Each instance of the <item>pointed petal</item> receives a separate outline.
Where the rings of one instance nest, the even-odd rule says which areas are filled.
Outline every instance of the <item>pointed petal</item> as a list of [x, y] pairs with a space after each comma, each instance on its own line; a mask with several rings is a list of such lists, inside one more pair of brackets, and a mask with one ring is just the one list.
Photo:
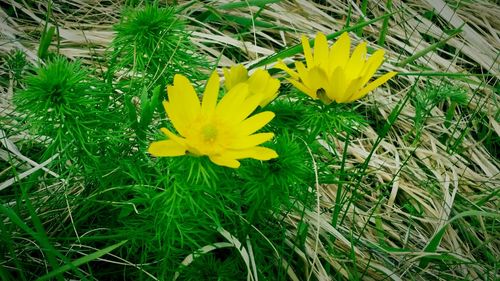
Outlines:
[[308, 88], [307, 86], [302, 83], [298, 82], [297, 80], [287, 79], [293, 86], [305, 94], [306, 94], [312, 98], [314, 99], [318, 99], [316, 92], [316, 90]]
[[309, 81], [311, 85], [310, 88], [314, 88], [312, 86], [317, 89], [325, 89], [328, 84], [328, 79], [325, 72], [320, 68], [318, 67], [313, 67], [309, 72], [309, 77], [310, 81]]
[[263, 127], [267, 124], [275, 117], [274, 113], [270, 111], [265, 111], [267, 112], [262, 112], [252, 116], [240, 123], [237, 134], [239, 136], [247, 136], [252, 134]]
[[312, 53], [309, 41], [305, 35], [304, 34], [301, 38], [304, 54], [306, 61], [306, 63], [308, 67], [312, 67], [314, 62]]
[[350, 98], [354, 95], [361, 89], [363, 81], [363, 77], [359, 77], [356, 79], [351, 81], [347, 87], [344, 95], [340, 97], [339, 98], [338, 103], [344, 103], [350, 101]]
[[259, 145], [267, 141], [268, 141], [274, 137], [274, 133], [257, 133], [259, 134], [255, 134], [248, 136], [238, 138], [232, 141], [229, 148], [234, 149], [246, 149], [255, 146]]
[[337, 102], [341, 100], [345, 100], [345, 97], [344, 97], [346, 89], [348, 85], [347, 85], [344, 73], [344, 70], [339, 66], [334, 70], [330, 80], [332, 81], [328, 84], [328, 86], [326, 90], [325, 88], [327, 96], [331, 99]]
[[274, 68], [280, 69], [284, 71], [294, 79], [299, 79], [299, 75], [295, 72], [290, 69], [282, 60], [278, 60], [278, 62], [274, 65], [273, 69]]
[[192, 123], [189, 122], [189, 119], [185, 118], [185, 114], [182, 109], [181, 107], [177, 107], [173, 106], [170, 102], [164, 101], [163, 100], [163, 105], [168, 117], [173, 125], [174, 127], [180, 135], [185, 136], [188, 130]]
[[248, 149], [227, 151], [226, 154], [229, 157], [236, 159], [252, 158], [253, 159], [266, 161], [278, 157], [278, 155], [275, 151], [271, 149], [266, 147], [262, 147], [258, 146], [259, 147], [255, 147]]
[[339, 38], [333, 45], [330, 49], [329, 58], [330, 66], [328, 70], [330, 75], [337, 67], [345, 68], [350, 55], [350, 48], [351, 44], [350, 39], [347, 32], [344, 32]]
[[233, 113], [231, 123], [235, 124], [239, 123], [245, 119], [251, 114], [253, 113], [260, 103], [262, 99], [262, 94], [254, 94], [248, 98], [241, 104], [236, 108], [236, 112]]
[[259, 105], [262, 107], [264, 107], [274, 100], [278, 95], [278, 91], [281, 83], [278, 79], [273, 78], [268, 82], [263, 96]]
[[280, 84], [279, 80], [271, 77], [268, 72], [262, 69], [259, 69], [253, 73], [250, 77], [248, 81], [249, 87], [250, 92], [254, 94], [262, 94], [262, 98], [259, 104], [262, 107], [266, 105], [270, 102], [277, 96], [277, 92], [279, 88]]
[[160, 129], [169, 139], [177, 143], [182, 146], [186, 147], [186, 139], [180, 137], [176, 135], [170, 131], [166, 128], [165, 129], [164, 127]]
[[215, 109], [217, 101], [217, 99], [219, 91], [219, 77], [216, 71], [214, 71], [210, 77], [206, 85], [204, 93], [202, 102], [201, 109], [202, 114], [208, 115], [212, 113]]
[[295, 62], [295, 66], [301, 80], [303, 84], [308, 85], [306, 86], [311, 87], [311, 84], [309, 78], [309, 73], [307, 69], [302, 62], [298, 61], [300, 62]]
[[245, 83], [240, 83], [223, 96], [219, 102], [216, 107], [215, 112], [218, 115], [234, 111], [236, 107], [242, 103], [246, 99], [248, 95], [248, 85]]
[[187, 123], [191, 123], [198, 115], [200, 111], [200, 102], [198, 97], [192, 85], [186, 77], [177, 73], [174, 77], [174, 84], [167, 87], [169, 103], [173, 106], [171, 107], [182, 108], [182, 117], [185, 118]]
[[374, 81], [369, 84], [364, 88], [360, 90], [357, 94], [354, 95], [348, 100], [351, 101], [357, 100], [362, 98], [370, 92], [383, 84], [393, 77], [398, 73], [396, 72], [388, 72]]
[[[315, 66], [324, 65], [329, 62], [328, 61], [328, 45], [326, 37], [323, 33], [319, 32], [318, 31], [316, 38], [315, 37], [314, 54], [314, 64]], [[309, 64], [308, 65], [308, 69], [309, 68], [313, 67]]]
[[226, 90], [230, 90], [231, 89], [238, 84], [242, 82], [246, 82], [248, 78], [248, 71], [243, 65], [239, 64], [237, 65], [231, 66], [231, 67], [228, 71], [226, 67], [223, 69], [225, 81], [224, 83]]
[[233, 125], [238, 123], [242, 121], [250, 115], [257, 107], [262, 99], [262, 94], [256, 94], [248, 96], [248, 83], [240, 83], [231, 90], [229, 92], [219, 103], [217, 107], [215, 112], [218, 118], [222, 120], [228, 125]]
[[161, 140], [163, 141], [152, 142], [149, 147], [147, 152], [154, 156], [158, 157], [162, 157], [177, 156], [185, 155], [186, 149], [182, 146], [176, 142], [172, 140]]
[[248, 82], [249, 86], [249, 91], [253, 93], [262, 93], [264, 92], [267, 85], [267, 84], [271, 78], [268, 72], [262, 69], [257, 69], [249, 78], [247, 82]]
[[232, 83], [228, 82], [230, 78], [230, 70], [228, 68], [224, 67], [223, 68], [224, 85], [224, 86], [227, 91], [228, 87], [228, 86]]
[[376, 71], [381, 65], [383, 61], [385, 52], [384, 50], [377, 50], [368, 60], [365, 65], [365, 67], [361, 74], [364, 78], [363, 82], [364, 81], [363, 85], [367, 83], [375, 73]]
[[361, 72], [364, 68], [366, 60], [367, 49], [366, 45], [367, 46], [366, 42], [361, 42], [355, 49], [345, 68], [345, 72], [346, 78], [349, 82], [355, 79], [359, 76]]
[[240, 162], [232, 158], [230, 158], [222, 156], [210, 155], [209, 158], [212, 162], [220, 166], [223, 166], [231, 168], [239, 168], [240, 164]]

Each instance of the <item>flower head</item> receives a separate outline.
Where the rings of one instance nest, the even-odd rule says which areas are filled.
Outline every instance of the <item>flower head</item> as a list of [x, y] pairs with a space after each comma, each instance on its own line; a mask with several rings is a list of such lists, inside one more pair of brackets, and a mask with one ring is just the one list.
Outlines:
[[280, 86], [279, 80], [271, 77], [267, 71], [263, 69], [257, 69], [253, 74], [249, 76], [246, 68], [242, 65], [234, 65], [230, 69], [224, 68], [225, 86], [226, 90], [230, 90], [237, 85], [241, 83], [247, 83], [248, 85], [250, 95], [259, 95], [263, 96], [259, 104], [262, 108], [275, 99], [278, 94], [278, 90]]
[[282, 69], [292, 77], [287, 79], [291, 83], [298, 89], [314, 99], [319, 99], [328, 104], [334, 101], [338, 103], [342, 103], [351, 102], [362, 98], [371, 91], [378, 87], [397, 74], [396, 72], [389, 72], [366, 85], [383, 62], [384, 50], [378, 50], [367, 59], [367, 45], [364, 41], [356, 47], [350, 56], [350, 51], [351, 43], [348, 35], [345, 31], [336, 42], [329, 48], [325, 34], [318, 32], [315, 41], [313, 54], [307, 38], [303, 35], [301, 40], [303, 46], [306, 65], [301, 62], [295, 62], [296, 71], [292, 70], [281, 61], [276, 64], [275, 68]]
[[263, 112], [249, 117], [262, 100], [261, 95], [248, 95], [248, 86], [245, 82], [235, 85], [217, 104], [217, 99], [219, 91], [219, 77], [215, 71], [209, 79], [206, 86], [201, 104], [197, 95], [189, 80], [183, 75], [178, 74], [174, 76], [174, 84], [167, 87], [168, 101], [163, 102], [166, 113], [180, 136], [173, 133], [164, 127], [160, 129], [169, 139], [151, 143], [148, 152], [155, 156], [182, 156], [188, 152], [198, 156], [206, 155], [214, 164], [235, 168], [240, 166], [239, 159], [250, 158], [261, 160], [269, 160], [278, 156], [274, 150], [259, 145], [273, 138], [273, 133], [255, 133], [274, 118], [274, 113], [269, 111]]

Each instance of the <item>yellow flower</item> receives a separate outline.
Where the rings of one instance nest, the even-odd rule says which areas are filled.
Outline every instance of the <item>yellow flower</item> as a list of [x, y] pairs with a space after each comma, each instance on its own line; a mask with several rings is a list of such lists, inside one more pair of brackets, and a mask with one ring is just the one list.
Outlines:
[[163, 102], [165, 110], [174, 127], [180, 136], [173, 133], [164, 127], [160, 129], [169, 139], [151, 143], [147, 151], [155, 156], [182, 156], [188, 152], [197, 156], [207, 155], [214, 164], [235, 168], [240, 166], [238, 159], [249, 158], [260, 160], [269, 160], [278, 156], [274, 150], [259, 145], [273, 138], [274, 133], [255, 133], [274, 118], [274, 113], [269, 111], [264, 112], [248, 117], [257, 107], [262, 99], [260, 95], [248, 96], [248, 86], [245, 82], [235, 86], [217, 103], [217, 99], [219, 91], [219, 77], [215, 71], [207, 82], [201, 103], [191, 83], [185, 76], [178, 74], [174, 75], [174, 84], [167, 87], [168, 101]]
[[314, 99], [319, 99], [328, 104], [334, 101], [338, 103], [342, 103], [351, 102], [362, 98], [371, 91], [378, 87], [397, 74], [396, 72], [389, 72], [370, 83], [366, 85], [383, 62], [384, 50], [378, 50], [367, 60], [367, 46], [366, 42], [359, 44], [350, 56], [351, 41], [346, 31], [329, 49], [326, 36], [318, 31], [315, 41], [313, 54], [307, 38], [302, 36], [302, 43], [307, 67], [301, 62], [295, 62], [296, 72], [292, 70], [281, 61], [276, 64], [275, 68], [282, 69], [292, 77], [287, 79], [292, 84], [298, 89]]
[[262, 108], [275, 99], [278, 94], [278, 90], [280, 86], [279, 80], [271, 77], [267, 71], [262, 69], [257, 69], [253, 74], [249, 76], [246, 68], [242, 65], [234, 65], [230, 69], [224, 68], [223, 69], [225, 80], [225, 87], [228, 91], [240, 83], [247, 83], [249, 87], [249, 95], [262, 95], [262, 98], [259, 104]]

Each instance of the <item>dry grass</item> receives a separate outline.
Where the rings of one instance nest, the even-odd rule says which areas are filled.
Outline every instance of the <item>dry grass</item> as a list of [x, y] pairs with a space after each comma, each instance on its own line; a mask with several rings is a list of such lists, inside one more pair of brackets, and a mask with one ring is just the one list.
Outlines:
[[[443, 228], [447, 228], [437, 249], [437, 253], [448, 253], [463, 263], [448, 270], [449, 278], [484, 279], [493, 280], [499, 276], [493, 271], [488, 272], [481, 264], [481, 254], [476, 245], [470, 243], [457, 224], [447, 224], [452, 216], [472, 209], [497, 215], [500, 204], [499, 196], [494, 196], [481, 207], [473, 204], [500, 187], [500, 162], [470, 133], [471, 121], [477, 114], [486, 116], [488, 124], [498, 136], [500, 132], [498, 113], [499, 97], [494, 88], [500, 71], [499, 50], [500, 7], [488, 1], [442, 1], [418, 0], [402, 1], [394, 0], [392, 10], [396, 12], [390, 21], [386, 44], [388, 59], [383, 69], [403, 72], [421, 72], [424, 66], [428, 68], [423, 72], [475, 73], [462, 79], [456, 79], [452, 82], [466, 89], [470, 100], [465, 113], [447, 126], [443, 117], [427, 121], [419, 143], [412, 143], [404, 138], [412, 132], [415, 107], [407, 103], [386, 137], [374, 148], [378, 133], [375, 127], [367, 127], [360, 138], [350, 143], [347, 150], [346, 169], [357, 168], [365, 162], [373, 149], [366, 173], [359, 186], [363, 195], [343, 210], [347, 214], [343, 223], [334, 229], [331, 224], [337, 191], [337, 185], [319, 185], [318, 213], [307, 213], [306, 217], [311, 226], [305, 250], [295, 249], [311, 272], [320, 280], [332, 280], [324, 267], [327, 263], [347, 279], [351, 278], [345, 269], [346, 263], [362, 272], [366, 269], [364, 280], [381, 280], [388, 277], [394, 280], [405, 280], [429, 278], [443, 278], [439, 267], [431, 265], [424, 269], [420, 268], [421, 257], [438, 255], [424, 251], [429, 242]], [[342, 28], [348, 16], [348, 4], [353, 6], [351, 21], [357, 22], [361, 17], [357, 1], [316, 1], [296, 0], [270, 4], [261, 12], [259, 20], [292, 29], [286, 32], [273, 29], [256, 27], [242, 37], [224, 33], [209, 23], [197, 22], [193, 15], [206, 9], [206, 5], [196, 0], [182, 15], [196, 24], [191, 27], [193, 41], [212, 58], [220, 58], [220, 67], [236, 63], [223, 50], [236, 47], [248, 59], [243, 63], [248, 65], [287, 46], [297, 44], [302, 33], [312, 36], [318, 31], [331, 33]], [[89, 65], [97, 62], [113, 38], [112, 25], [119, 19], [120, 3], [116, 1], [95, 1], [63, 0], [54, 4], [54, 20], [59, 24], [60, 52], [71, 58], [82, 58]], [[6, 53], [13, 49], [23, 49], [31, 62], [36, 64], [36, 50], [46, 8], [44, 4], [26, 6], [24, 1], [1, 0], [0, 51]], [[452, 78], [439, 76], [402, 75], [394, 80], [393, 87], [382, 87], [360, 103], [377, 112], [385, 119], [405, 96], [411, 93], [412, 84], [422, 88], [425, 80], [437, 82]], [[474, 224], [475, 231], [467, 233], [487, 242], [483, 244], [496, 258], [500, 256], [499, 234], [490, 231], [480, 215], [460, 222], [466, 230]], [[447, 42], [448, 51], [441, 49], [423, 55], [410, 65], [398, 66], [400, 61], [430, 46], [429, 38], [441, 40], [447, 37], [446, 30], [463, 26], [463, 32]], [[0, 115], [16, 114], [10, 101], [15, 84], [11, 83], [0, 91]], [[287, 214], [285, 219], [289, 227], [289, 240], [293, 241], [301, 217], [297, 214]], [[370, 19], [386, 13], [385, 1], [369, 1]], [[20, 135], [3, 139], [0, 155], [5, 155], [6, 150], [13, 152], [17, 141], [27, 135]], [[375, 42], [381, 27], [380, 22], [363, 28], [363, 37]], [[465, 131], [459, 153], [453, 152], [440, 136], [447, 135], [452, 139], [457, 139]], [[258, 12], [257, 6], [229, 11], [234, 15], [247, 16]], [[355, 257], [356, 265], [333, 254], [338, 252], [351, 253]], [[440, 16], [431, 21], [423, 15], [435, 8]], [[345, 143], [335, 138], [335, 148], [341, 155]], [[444, 109], [435, 107], [432, 116], [445, 116]], [[417, 214], [405, 209], [405, 203], [419, 207]], [[13, 9], [18, 17], [9, 16], [4, 11], [9, 8]], [[298, 280], [292, 269], [288, 269], [289, 279]], [[38, 166], [33, 161], [24, 166], [26, 170]], [[356, 190], [347, 188], [349, 197]], [[5, 78], [6, 71], [2, 66], [1, 75]], [[216, 3], [221, 4], [232, 1], [223, 0]], [[386, 249], [379, 246], [382, 239]], [[397, 252], [391, 248], [405, 249]], [[28, 157], [20, 155], [20, 161]], [[461, 204], [456, 208], [458, 197]]]

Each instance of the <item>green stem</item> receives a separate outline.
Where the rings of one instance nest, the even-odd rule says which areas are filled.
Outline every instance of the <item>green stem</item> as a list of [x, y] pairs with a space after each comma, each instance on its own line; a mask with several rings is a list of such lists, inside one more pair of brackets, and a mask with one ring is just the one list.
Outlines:
[[[387, 33], [388, 29], [388, 25], [390, 18], [390, 16], [386, 18], [383, 21], [382, 27], [379, 38], [378, 43], [379, 46], [384, 46]], [[393, 12], [392, 11], [392, 0], [387, 0], [386, 4], [386, 8], [389, 13]]]
[[347, 156], [347, 152], [349, 144], [349, 136], [350, 136], [348, 132], [346, 132], [346, 134], [343, 151], [342, 156], [341, 164], [339, 173], [339, 178], [337, 190], [335, 200], [335, 204], [332, 216], [332, 226], [335, 228], [338, 222], [338, 218], [341, 210], [342, 204], [343, 184], [345, 176], [345, 165]]
[[412, 62], [425, 55], [430, 52], [434, 51], [442, 46], [448, 41], [462, 32], [461, 28], [465, 23], [447, 37], [444, 39], [431, 45], [426, 48], [407, 58], [397, 63], [397, 66], [402, 67], [406, 66], [407, 64]]

